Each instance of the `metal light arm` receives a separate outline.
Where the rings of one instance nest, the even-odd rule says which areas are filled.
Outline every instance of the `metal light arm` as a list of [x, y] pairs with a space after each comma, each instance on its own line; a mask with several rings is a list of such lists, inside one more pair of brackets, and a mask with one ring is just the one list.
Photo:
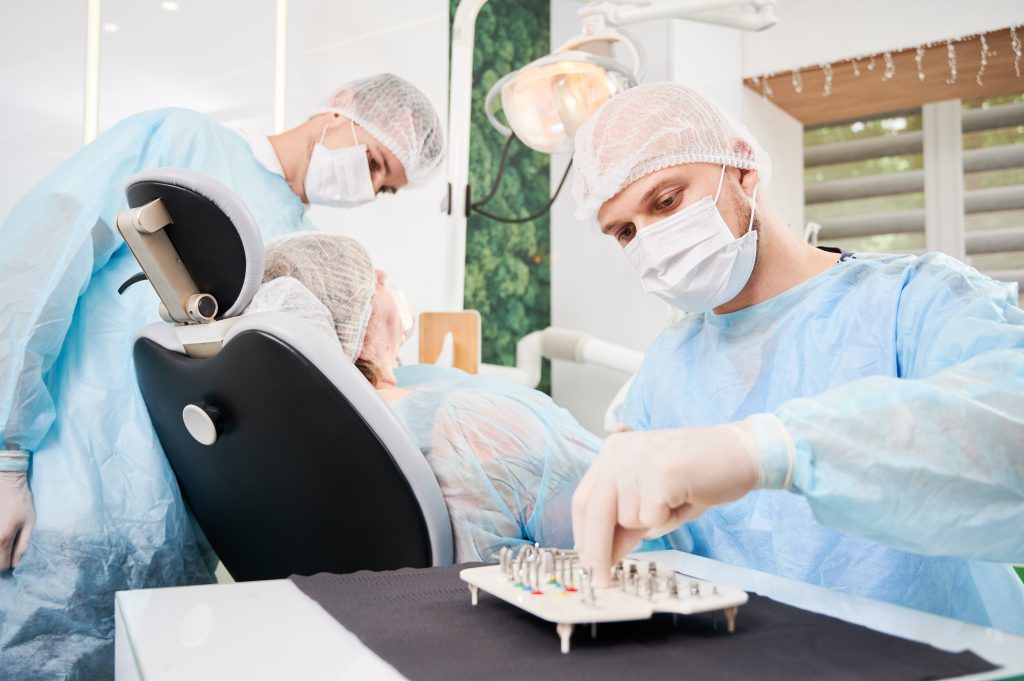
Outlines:
[[457, 7], [452, 27], [447, 168], [448, 184], [447, 212], [451, 216], [449, 237], [453, 259], [446, 275], [444, 308], [453, 311], [463, 310], [464, 304], [464, 278], [466, 247], [467, 203], [471, 120], [472, 78], [475, 24], [479, 11], [489, 0], [462, 0]]
[[664, 18], [674, 18], [713, 24], [753, 31], [762, 30], [775, 24], [778, 20], [775, 14], [776, 0], [655, 0], [651, 2], [631, 4], [605, 1], [590, 3], [579, 10], [579, 14], [585, 25], [588, 19], [600, 17], [608, 26], [622, 26], [643, 21]]
[[726, 11], [711, 11], [684, 18], [693, 21], [753, 32], [763, 31], [778, 22], [774, 10], [774, 5], [769, 9], [755, 13], [742, 14]]
[[642, 46], [637, 44], [626, 34], [607, 27], [601, 21], [585, 22], [583, 32], [568, 39], [552, 52], [562, 52], [580, 49], [589, 44], [599, 42], [622, 45], [630, 55], [632, 63], [632, 73], [637, 82], [641, 81], [644, 75], [646, 63]]

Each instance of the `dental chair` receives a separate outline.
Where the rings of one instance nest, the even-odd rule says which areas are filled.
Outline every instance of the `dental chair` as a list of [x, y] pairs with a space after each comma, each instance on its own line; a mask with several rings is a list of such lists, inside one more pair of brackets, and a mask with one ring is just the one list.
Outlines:
[[249, 210], [231, 190], [201, 173], [164, 167], [135, 175], [126, 186], [129, 208], [118, 215], [117, 226], [145, 273], [160, 299], [161, 322], [138, 331], [132, 349], [140, 389], [157, 435], [191, 513], [224, 566], [237, 581], [282, 578], [292, 574], [337, 573], [449, 564], [453, 559], [452, 529], [444, 500], [430, 467], [404, 428], [340, 348], [301, 319], [277, 311], [240, 316], [260, 285], [264, 267], [263, 239]]

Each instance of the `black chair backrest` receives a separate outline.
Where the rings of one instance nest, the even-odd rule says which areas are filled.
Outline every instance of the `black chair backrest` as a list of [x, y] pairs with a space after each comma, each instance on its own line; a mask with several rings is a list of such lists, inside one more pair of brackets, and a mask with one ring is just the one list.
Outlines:
[[[423, 513], [415, 495], [387, 449], [348, 400], [302, 354], [268, 333], [247, 330], [233, 339], [211, 359], [192, 359], [142, 337], [135, 343], [134, 358], [141, 390], [157, 433], [187, 503], [215, 552], [236, 580], [283, 578], [294, 573], [345, 572], [431, 566], [434, 562]], [[210, 446], [198, 443], [183, 425], [182, 410], [187, 404], [202, 404], [217, 410], [221, 416], [220, 438]]]

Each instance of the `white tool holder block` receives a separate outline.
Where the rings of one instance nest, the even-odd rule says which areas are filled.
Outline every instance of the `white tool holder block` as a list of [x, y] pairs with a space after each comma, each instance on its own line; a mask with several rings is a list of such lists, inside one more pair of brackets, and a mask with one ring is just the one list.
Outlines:
[[563, 653], [569, 652], [569, 641], [576, 624], [590, 624], [592, 636], [596, 635], [596, 624], [604, 622], [618, 622], [650, 619], [655, 613], [691, 614], [724, 611], [729, 633], [733, 631], [738, 607], [748, 601], [748, 594], [742, 590], [681, 575], [657, 563], [630, 559], [621, 562], [615, 567], [609, 587], [595, 587], [591, 574], [579, 568], [578, 557], [575, 552], [527, 546], [514, 558], [510, 549], [502, 549], [499, 565], [463, 569], [459, 577], [469, 585], [472, 604], [476, 606], [481, 590], [556, 625]]

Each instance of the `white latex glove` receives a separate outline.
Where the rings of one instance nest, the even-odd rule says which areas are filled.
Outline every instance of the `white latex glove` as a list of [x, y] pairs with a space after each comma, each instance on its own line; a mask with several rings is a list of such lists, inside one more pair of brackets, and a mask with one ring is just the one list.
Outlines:
[[749, 423], [745, 421], [716, 427], [616, 433], [607, 438], [596, 460], [581, 481], [574, 495], [572, 505], [574, 539], [583, 565], [594, 568], [595, 585], [606, 586], [610, 578], [611, 567], [620, 560], [645, 536], [660, 536], [697, 517], [710, 506], [735, 501], [760, 484], [760, 454]]
[[0, 471], [0, 572], [16, 567], [29, 547], [29, 540], [35, 521], [35, 510], [26, 472], [12, 472]]

